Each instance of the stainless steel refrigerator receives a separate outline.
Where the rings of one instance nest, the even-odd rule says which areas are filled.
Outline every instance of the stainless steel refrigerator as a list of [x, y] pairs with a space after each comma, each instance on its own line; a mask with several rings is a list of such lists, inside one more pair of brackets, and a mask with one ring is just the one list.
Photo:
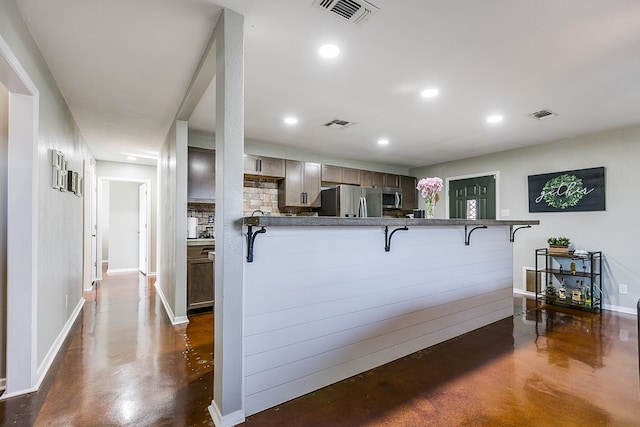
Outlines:
[[321, 191], [321, 207], [319, 211], [319, 216], [356, 217], [381, 216], [381, 212], [377, 215], [368, 212], [365, 194], [366, 189], [360, 186], [348, 185], [339, 185], [333, 188], [327, 189]]

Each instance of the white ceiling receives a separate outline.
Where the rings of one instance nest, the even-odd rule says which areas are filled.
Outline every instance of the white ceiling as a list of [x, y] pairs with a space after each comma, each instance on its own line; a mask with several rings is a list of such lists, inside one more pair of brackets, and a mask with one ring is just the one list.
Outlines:
[[[371, 0], [381, 10], [361, 26], [339, 21], [313, 7], [313, 0], [212, 1], [204, 0], [17, 0], [22, 13], [96, 159], [124, 161], [123, 153], [140, 154], [158, 152], [197, 66], [222, 5], [245, 14], [245, 137], [287, 145], [341, 158], [414, 167], [551, 141], [608, 129], [640, 124], [640, 3], [636, 0], [567, 0], [559, 1], [467, 0]], [[189, 127], [200, 132], [214, 132], [212, 92], [207, 93], [191, 118]], [[341, 56], [328, 62], [317, 55], [318, 46], [329, 41], [341, 47]], [[322, 124], [337, 118], [357, 123], [343, 131], [326, 128]], [[559, 116], [540, 121], [527, 116], [546, 107]], [[419, 91], [435, 85], [441, 94], [433, 99], [420, 98]], [[487, 125], [486, 117], [499, 112], [505, 118], [500, 124]], [[299, 117], [298, 125], [288, 128], [281, 120], [289, 114]], [[382, 136], [389, 138], [390, 144], [381, 148], [375, 142]]]

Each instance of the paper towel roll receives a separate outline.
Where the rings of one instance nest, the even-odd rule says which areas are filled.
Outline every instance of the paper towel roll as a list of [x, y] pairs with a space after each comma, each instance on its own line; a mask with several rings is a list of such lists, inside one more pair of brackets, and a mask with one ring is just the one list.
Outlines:
[[190, 238], [197, 238], [197, 232], [198, 218], [192, 217], [188, 217], [187, 220], [187, 237]]

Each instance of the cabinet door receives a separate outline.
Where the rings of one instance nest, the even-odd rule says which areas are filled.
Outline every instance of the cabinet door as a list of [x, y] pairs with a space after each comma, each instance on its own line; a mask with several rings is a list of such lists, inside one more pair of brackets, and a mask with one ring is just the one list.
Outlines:
[[188, 152], [188, 202], [211, 203], [215, 203], [215, 151], [211, 150], [193, 147], [189, 147]]
[[284, 159], [265, 157], [260, 156], [258, 159], [260, 169], [259, 172], [261, 176], [265, 176], [277, 178], [285, 178], [285, 163]]
[[338, 183], [342, 183], [342, 169], [341, 167], [323, 164], [322, 167], [321, 180], [325, 182]]
[[386, 174], [377, 172], [372, 172], [372, 186], [375, 187], [385, 187], [386, 178]]
[[279, 196], [279, 206], [285, 206], [298, 207], [303, 206], [304, 180], [304, 162], [285, 160], [285, 178], [280, 187]]
[[342, 180], [341, 182], [345, 184], [356, 185], [360, 185], [360, 171], [356, 169], [346, 168], [342, 168]]
[[360, 184], [362, 187], [366, 187], [368, 188], [373, 186], [373, 172], [371, 171], [360, 170], [359, 172], [360, 180]]
[[306, 206], [317, 207], [321, 207], [320, 191], [321, 193], [321, 164], [315, 163], [305, 162], [304, 167], [304, 189]]
[[187, 262], [187, 303], [188, 309], [203, 307], [213, 306], [214, 286], [214, 262], [208, 259], [195, 259]]
[[403, 200], [403, 210], [412, 210], [417, 208], [417, 201], [416, 178], [408, 176], [400, 176], [400, 188], [402, 188]]
[[400, 186], [400, 176], [393, 174], [386, 174], [385, 177], [385, 186], [391, 188], [399, 188]]
[[253, 175], [257, 175], [258, 173], [258, 167], [257, 169], [258, 161], [258, 157], [256, 156], [244, 154], [243, 161], [243, 172], [244, 174]]

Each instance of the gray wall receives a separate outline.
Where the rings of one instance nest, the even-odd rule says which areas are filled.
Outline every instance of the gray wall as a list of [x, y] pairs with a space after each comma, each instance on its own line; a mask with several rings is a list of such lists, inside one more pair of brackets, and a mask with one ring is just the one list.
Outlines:
[[[116, 180], [139, 182], [150, 181], [150, 187], [149, 189], [151, 198], [150, 205], [151, 212], [150, 237], [150, 252], [148, 256], [149, 262], [149, 272], [152, 274], [157, 273], [158, 235], [158, 168], [154, 166], [105, 161], [96, 161], [96, 175], [100, 178], [112, 178]], [[107, 252], [103, 251], [102, 257], [107, 258]], [[108, 183], [104, 179], [103, 184]]]
[[[51, 166], [50, 149], [55, 149], [65, 153], [69, 169], [79, 172], [83, 171], [83, 161], [92, 157], [54, 80], [24, 22], [14, 0], [0, 1], [0, 34], [7, 43], [39, 91], [39, 133], [37, 166], [38, 182], [38, 227], [37, 298], [36, 342], [38, 371], [73, 312], [83, 298], [82, 273], [83, 259], [82, 255], [83, 245], [83, 199], [71, 194], [53, 190], [51, 186]], [[64, 303], [68, 294], [68, 304]]]
[[[637, 267], [636, 245], [640, 238], [640, 228], [637, 224], [638, 211], [640, 204], [634, 194], [635, 185], [640, 181], [640, 169], [637, 164], [640, 157], [640, 126], [588, 135], [546, 144], [415, 169], [410, 172], [417, 177], [438, 176], [442, 178], [494, 171], [499, 171], [499, 187], [497, 191], [501, 204], [498, 209], [509, 209], [511, 219], [540, 219], [541, 225], [528, 230], [518, 231], [514, 245], [514, 288], [522, 289], [522, 268], [535, 266], [534, 249], [546, 247], [546, 238], [550, 236], [567, 235], [576, 247], [593, 251], [602, 250], [605, 258], [605, 272], [604, 279], [605, 307], [635, 313], [636, 302], [640, 296], [640, 271]], [[528, 175], [595, 167], [605, 166], [606, 196], [606, 211], [553, 213], [528, 213]], [[436, 206], [436, 218], [445, 218], [444, 200]], [[628, 295], [618, 293], [618, 284], [628, 284]]]
[[187, 200], [187, 135], [186, 122], [176, 121], [169, 131], [166, 140], [162, 147], [158, 168], [158, 224], [158, 237], [159, 247], [157, 288], [173, 324], [187, 321], [186, 312], [186, 252], [187, 230], [186, 222]]
[[[7, 170], [8, 166], [7, 162], [8, 138], [8, 93], [5, 87], [0, 83], [0, 302], [1, 312], [4, 313], [6, 308], [7, 263]], [[5, 350], [6, 348], [6, 330], [5, 315], [0, 316], [0, 378], [6, 378]]]

